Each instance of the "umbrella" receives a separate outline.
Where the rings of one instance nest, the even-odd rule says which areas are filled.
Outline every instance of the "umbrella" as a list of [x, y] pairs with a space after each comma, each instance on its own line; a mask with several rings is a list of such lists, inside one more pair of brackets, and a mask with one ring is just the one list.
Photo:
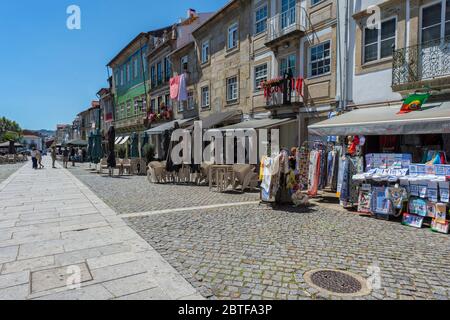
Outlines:
[[15, 142], [13, 141], [9, 141], [9, 154], [15, 154], [16, 152], [15, 146]]
[[145, 132], [144, 131], [143, 138], [143, 139], [141, 147], [141, 153], [142, 157], [145, 157], [144, 147], [149, 143], [149, 135]]
[[115, 130], [114, 126], [111, 126], [108, 132], [108, 160], [107, 158], [108, 167], [113, 168], [117, 167], [116, 166], [115, 149], [115, 141], [116, 137]]
[[92, 157], [93, 145], [93, 133], [91, 132], [88, 138], [88, 148], [87, 152], [89, 160], [91, 161]]
[[131, 149], [130, 154], [131, 158], [135, 158], [139, 157], [139, 149], [138, 145], [139, 141], [138, 142], [138, 137], [137, 133], [133, 133], [131, 136]]
[[100, 163], [101, 159], [103, 156], [102, 141], [103, 139], [101, 134], [99, 130], [97, 129], [96, 133], [93, 136], [93, 145], [91, 157], [92, 157], [91, 160], [92, 163], [96, 164]]

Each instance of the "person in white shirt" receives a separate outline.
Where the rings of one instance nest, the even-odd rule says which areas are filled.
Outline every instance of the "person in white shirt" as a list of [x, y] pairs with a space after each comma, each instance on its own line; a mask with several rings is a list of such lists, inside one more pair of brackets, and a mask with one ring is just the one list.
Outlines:
[[33, 148], [31, 152], [32, 161], [33, 169], [38, 169], [38, 167], [37, 152], [36, 148]]

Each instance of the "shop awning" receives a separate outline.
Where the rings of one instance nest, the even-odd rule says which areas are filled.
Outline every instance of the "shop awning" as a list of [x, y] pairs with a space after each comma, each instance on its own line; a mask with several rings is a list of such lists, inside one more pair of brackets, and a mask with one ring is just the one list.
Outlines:
[[127, 136], [123, 138], [118, 144], [123, 145], [121, 144], [125, 144], [129, 140], [130, 136]]
[[221, 128], [221, 130], [226, 130], [247, 129], [268, 129], [284, 125], [290, 123], [297, 121], [295, 120], [297, 119], [288, 118], [286, 119], [269, 119], [251, 120], [228, 126]]
[[233, 111], [215, 113], [203, 119], [201, 119], [203, 129], [209, 129], [217, 126], [225, 122], [241, 115], [241, 111], [237, 110]]
[[176, 120], [162, 124], [162, 125], [155, 127], [146, 131], [148, 135], [155, 135], [162, 134], [166, 131], [174, 129], [176, 121], [177, 123], [178, 121], [179, 126], [182, 127], [188, 123], [193, 121], [196, 119], [194, 118], [190, 118], [188, 119]]
[[397, 114], [400, 110], [401, 106], [388, 106], [357, 109], [339, 116], [321, 122], [308, 127], [310, 133], [321, 136], [337, 136], [360, 135], [397, 135], [450, 133], [450, 102], [425, 104], [422, 111], [416, 111], [406, 114]]
[[88, 145], [88, 141], [75, 139], [70, 141], [65, 145], [72, 146], [79, 146], [81, 147], [86, 146]]
[[116, 137], [115, 142], [116, 145], [120, 144], [120, 143], [123, 138], [124, 137]]

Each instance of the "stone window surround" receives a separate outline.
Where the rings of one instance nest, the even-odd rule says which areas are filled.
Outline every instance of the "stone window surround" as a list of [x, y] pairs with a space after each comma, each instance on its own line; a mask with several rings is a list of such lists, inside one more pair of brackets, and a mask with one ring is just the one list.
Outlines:
[[[226, 35], [226, 42], [225, 44], [227, 53], [232, 52], [238, 51], [240, 47], [240, 38], [239, 25], [239, 21], [236, 20], [229, 23], [227, 28]], [[229, 45], [229, 41], [230, 29], [235, 26], [236, 26], [237, 30], [237, 37], [236, 46], [230, 48]]]
[[[380, 58], [381, 44], [381, 37], [380, 39], [381, 30], [379, 30], [378, 43], [377, 41], [378, 46], [377, 51], [378, 49], [378, 58], [375, 60], [367, 62], [364, 61], [365, 57], [365, 46], [366, 48], [365, 39], [365, 31], [368, 27], [364, 27], [362, 33], [362, 64], [365, 65], [373, 64], [379, 62], [386, 61], [390, 61], [392, 60], [392, 56], [387, 57], [383, 58]], [[397, 42], [398, 44], [398, 16], [396, 15], [392, 15], [390, 16], [385, 18], [380, 21], [382, 25], [382, 23], [395, 19], [395, 38], [394, 40], [396, 48], [398, 47]]]
[[[226, 104], [227, 106], [239, 103], [240, 91], [240, 86], [239, 75], [237, 74], [235, 74], [225, 79], [225, 98]], [[228, 99], [228, 80], [234, 78], [236, 78], [237, 94], [236, 98], [234, 99]]]
[[267, 14], [266, 21], [271, 17], [270, 10], [270, 8], [268, 0], [261, 0], [256, 2], [252, 11], [252, 22], [253, 36], [258, 36], [267, 32], [267, 26], [266, 29], [264, 31], [258, 32], [257, 33], [256, 26], [256, 25], [258, 21], [256, 21], [256, 12], [266, 5], [267, 9]]
[[201, 89], [205, 87], [208, 87], [209, 89], [209, 106], [207, 107], [200, 107], [200, 111], [202, 112], [211, 110], [212, 100], [212, 91], [211, 84], [209, 80], [205, 80], [207, 81], [199, 82], [197, 87], [198, 93], [199, 98], [200, 96], [200, 102], [202, 93]]
[[[321, 41], [315, 45], [311, 46], [308, 47], [307, 58], [307, 69], [306, 76], [307, 74], [307, 79], [312, 79], [329, 75], [332, 73], [333, 55], [333, 42], [331, 38], [330, 39]], [[311, 49], [318, 46], [325, 44], [325, 43], [329, 42], [330, 46], [330, 71], [322, 74], [312, 76], [311, 73], [311, 62], [312, 64], [311, 57]]]

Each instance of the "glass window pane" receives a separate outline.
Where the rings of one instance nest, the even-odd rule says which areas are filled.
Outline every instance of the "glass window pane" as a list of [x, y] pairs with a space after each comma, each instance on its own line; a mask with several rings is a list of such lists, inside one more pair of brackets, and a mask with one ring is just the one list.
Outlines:
[[427, 7], [423, 9], [422, 28], [424, 28], [432, 26], [441, 23], [441, 3], [440, 3]]
[[422, 42], [425, 43], [433, 40], [440, 39], [441, 35], [441, 26], [439, 25], [436, 26], [431, 28], [424, 29], [422, 32]]
[[395, 39], [389, 39], [391, 40], [382, 41], [381, 44], [381, 58], [384, 58], [392, 56], [393, 51], [395, 43]]
[[365, 49], [364, 61], [367, 62], [374, 61], [378, 59], [378, 55], [377, 53], [378, 49], [378, 45], [377, 44], [373, 44], [373, 45], [366, 46]]
[[381, 40], [393, 37], [395, 37], [396, 29], [396, 21], [397, 20], [393, 19], [382, 23], [381, 34]]
[[372, 44], [377, 42], [378, 40], [378, 30], [376, 29], [371, 30], [366, 28], [365, 31], [365, 44]]

